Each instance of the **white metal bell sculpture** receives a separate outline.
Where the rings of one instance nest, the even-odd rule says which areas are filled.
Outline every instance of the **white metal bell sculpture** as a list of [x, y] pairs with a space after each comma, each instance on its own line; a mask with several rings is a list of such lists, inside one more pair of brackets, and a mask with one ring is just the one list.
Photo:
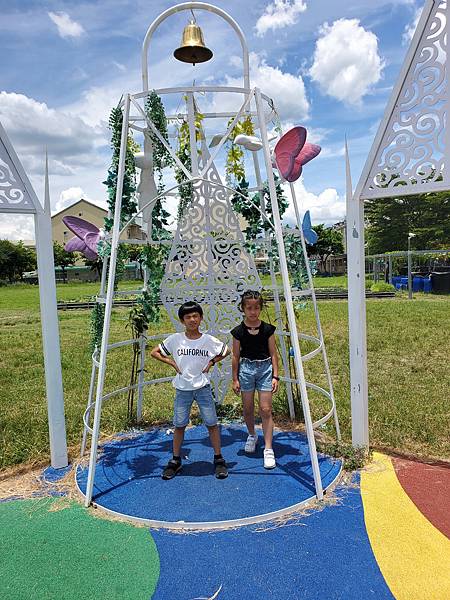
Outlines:
[[[244, 35], [235, 21], [222, 9], [205, 3], [187, 2], [164, 11], [149, 27], [143, 44], [142, 61], [143, 92], [124, 95], [122, 102], [123, 122], [113, 229], [110, 237], [111, 253], [105, 265], [99, 301], [105, 302], [105, 316], [101, 349], [94, 354], [90, 393], [84, 419], [85, 425], [83, 449], [89, 432], [92, 437], [85, 505], [91, 504], [93, 490], [103, 401], [128, 391], [129, 386], [104, 394], [107, 353], [117, 348], [136, 344], [137, 340], [126, 340], [110, 344], [109, 337], [111, 311], [115, 295], [114, 280], [120, 234], [124, 229], [120, 216], [127, 141], [130, 130], [144, 136], [144, 155], [136, 158], [141, 174], [138, 192], [139, 210], [136, 217], [142, 214], [148, 230], [147, 240], [132, 243], [167, 244], [170, 248], [161, 287], [161, 299], [175, 329], [181, 329], [176, 313], [180, 304], [188, 300], [195, 300], [201, 303], [205, 312], [204, 328], [224, 341], [229, 340], [230, 330], [242, 320], [237, 304], [244, 289], [262, 289], [262, 284], [252, 255], [248, 252], [239, 217], [232, 209], [231, 196], [239, 194], [248, 202], [254, 201], [223, 181], [220, 174], [225, 144], [232, 140], [233, 130], [241, 119], [250, 119], [258, 135], [236, 140], [249, 151], [249, 161], [252, 167], [252, 192], [259, 192], [260, 205], [256, 207], [264, 223], [264, 233], [257, 241], [264, 250], [270, 269], [270, 291], [273, 296], [277, 339], [280, 350], [282, 375], [291, 417], [295, 416], [293, 397], [293, 387], [299, 390], [310, 452], [316, 497], [322, 499], [323, 491], [313, 430], [332, 418], [339, 438], [339, 428], [332, 384], [306, 250], [299, 208], [292, 183], [288, 188], [296, 219], [296, 228], [288, 230], [299, 242], [308, 281], [302, 289], [293, 290], [290, 280], [285, 244], [286, 230], [281, 223], [267, 124], [273, 116], [273, 101], [258, 89], [250, 86], [248, 50]], [[221, 18], [234, 30], [242, 49], [243, 86], [188, 85], [154, 90], [168, 102], [176, 95], [180, 100], [174, 114], [167, 116], [169, 122], [183, 120], [189, 130], [190, 168], [186, 167], [149, 117], [145, 109], [145, 101], [150, 92], [148, 68], [148, 48], [154, 32], [168, 18], [180, 10], [208, 10]], [[180, 185], [189, 185], [192, 192], [173, 239], [154, 239], [150, 213], [157, 199], [177, 194]], [[156, 188], [153, 171], [150, 135], [159, 141], [170, 156], [173, 165], [184, 178], [182, 183], [174, 185], [174, 173]], [[147, 342], [164, 338], [169, 332], [152, 335], [150, 331], [138, 340], [140, 351], [137, 415], [140, 419], [145, 386], [170, 381], [171, 377], [145, 379], [145, 351]], [[314, 336], [298, 331], [293, 299], [294, 295], [312, 300], [317, 331]], [[231, 95], [235, 96], [238, 109], [219, 113], [202, 111], [201, 127], [198, 123], [198, 106], [208, 94], [218, 103]], [[305, 380], [304, 361], [322, 357], [328, 389]], [[222, 400], [230, 380], [230, 364], [215, 367], [212, 378], [217, 400]], [[330, 405], [327, 413], [313, 423], [308, 396], [309, 388], [325, 396]], [[301, 340], [314, 345], [314, 350], [302, 354]], [[270, 207], [268, 211], [264, 198], [264, 178], [267, 182]], [[208, 148], [205, 131], [215, 142]], [[183, 114], [177, 109], [183, 101], [185, 106]], [[295, 367], [291, 374], [291, 356]]]

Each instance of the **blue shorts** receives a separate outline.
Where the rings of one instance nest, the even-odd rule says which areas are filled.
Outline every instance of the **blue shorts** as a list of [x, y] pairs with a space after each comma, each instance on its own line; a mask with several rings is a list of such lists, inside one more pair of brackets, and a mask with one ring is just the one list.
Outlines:
[[253, 361], [245, 358], [241, 359], [239, 367], [239, 378], [240, 388], [242, 392], [247, 392], [256, 390], [261, 391], [272, 391], [272, 380], [273, 376], [272, 361], [270, 357], [264, 360], [257, 360]]
[[175, 427], [184, 427], [188, 425], [192, 404], [195, 399], [200, 411], [204, 425], [210, 427], [217, 424], [217, 419], [215, 403], [212, 394], [211, 387], [209, 384], [201, 388], [193, 390], [184, 390], [176, 389], [174, 404], [174, 412], [173, 423]]

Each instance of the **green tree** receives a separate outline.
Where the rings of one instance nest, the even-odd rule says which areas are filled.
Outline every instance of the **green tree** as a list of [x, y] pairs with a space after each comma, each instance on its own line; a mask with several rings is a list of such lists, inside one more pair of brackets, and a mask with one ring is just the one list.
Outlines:
[[0, 280], [8, 280], [10, 284], [14, 282], [14, 276], [15, 270], [14, 266], [15, 250], [15, 245], [11, 241], [7, 240], [0, 240]]
[[19, 278], [23, 281], [23, 273], [29, 271], [35, 270], [37, 265], [36, 253], [34, 249], [24, 246], [23, 242], [19, 241], [16, 245], [16, 273]]
[[336, 254], [341, 254], [344, 252], [343, 239], [342, 233], [333, 229], [330, 227], [326, 228], [324, 224], [313, 226], [313, 230], [317, 233], [318, 237], [316, 244], [310, 246], [310, 254], [318, 257], [322, 272], [326, 270], [326, 262], [329, 256]]
[[8, 240], [0, 240], [0, 279], [7, 280], [11, 283], [19, 279], [22, 280], [24, 272], [36, 269], [36, 255], [33, 249], [25, 247], [22, 242], [15, 243]]
[[143, 265], [145, 261], [145, 258], [142, 252], [142, 247], [137, 245], [131, 245], [128, 249], [128, 256], [130, 261], [137, 262], [139, 266], [140, 277], [142, 280], [144, 276], [143, 273]]
[[365, 211], [367, 230], [366, 238], [369, 254], [388, 252], [398, 250], [405, 250], [407, 246], [408, 233], [412, 231], [415, 235], [412, 241], [412, 247], [416, 249], [435, 249], [447, 247], [450, 243], [450, 194], [446, 192], [434, 192], [426, 194], [421, 194], [395, 198], [372, 199], [366, 202]]
[[92, 260], [85, 258], [83, 260], [84, 264], [97, 274], [98, 278], [101, 279], [103, 263], [103, 261], [101, 258], [97, 257], [97, 259], [93, 260]]
[[63, 282], [66, 283], [67, 282], [66, 275], [66, 267], [74, 265], [77, 258], [76, 253], [72, 252], [67, 252], [61, 244], [55, 241], [53, 244], [53, 249], [55, 266], [61, 267], [63, 276]]

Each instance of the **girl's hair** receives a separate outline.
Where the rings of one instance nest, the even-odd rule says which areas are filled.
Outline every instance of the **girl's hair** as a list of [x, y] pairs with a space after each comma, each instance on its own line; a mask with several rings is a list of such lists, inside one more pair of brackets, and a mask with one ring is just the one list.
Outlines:
[[264, 304], [264, 300], [262, 294], [257, 290], [247, 290], [242, 294], [241, 299], [240, 306], [241, 310], [243, 310], [245, 305], [245, 301], [248, 300], [258, 300], [259, 302], [260, 308], [262, 309]]

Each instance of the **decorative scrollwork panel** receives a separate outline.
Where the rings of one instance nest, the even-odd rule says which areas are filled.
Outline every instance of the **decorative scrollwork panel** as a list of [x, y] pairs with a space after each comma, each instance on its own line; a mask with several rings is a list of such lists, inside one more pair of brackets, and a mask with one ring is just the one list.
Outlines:
[[[210, 333], [229, 343], [229, 332], [242, 318], [238, 306], [242, 292], [246, 289], [261, 289], [261, 283], [253, 259], [245, 249], [245, 240], [241, 230], [239, 221], [232, 208], [229, 191], [223, 186], [216, 168], [213, 164], [207, 173], [206, 181], [197, 181], [193, 186], [193, 199], [178, 227], [166, 266], [166, 272], [161, 285], [161, 299], [175, 328], [180, 331], [182, 327], [177, 316], [178, 307], [184, 302], [193, 300], [201, 304], [204, 310], [204, 329]], [[214, 369], [212, 380], [218, 402], [223, 399], [231, 376], [231, 367], [229, 359]]]
[[413, 193], [415, 187], [420, 186], [422, 191], [428, 186], [435, 187], [436, 183], [449, 178], [446, 155], [450, 154], [450, 148], [446, 147], [445, 131], [448, 118], [448, 95], [449, 91], [447, 59], [447, 1], [437, 2], [427, 21], [425, 28], [391, 114], [388, 119], [383, 137], [379, 146], [361, 194], [363, 198], [379, 197], [392, 194], [393, 188], [399, 193]]

